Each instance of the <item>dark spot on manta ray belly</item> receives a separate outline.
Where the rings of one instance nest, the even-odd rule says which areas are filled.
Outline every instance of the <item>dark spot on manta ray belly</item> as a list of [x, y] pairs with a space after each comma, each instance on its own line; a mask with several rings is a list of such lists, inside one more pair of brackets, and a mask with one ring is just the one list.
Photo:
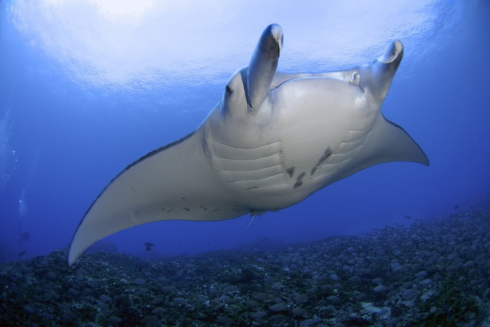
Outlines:
[[332, 150], [329, 148], [331, 147], [327, 147], [323, 154], [319, 159], [317, 163], [312, 169], [310, 175], [313, 176], [320, 165], [324, 163], [332, 153]]
[[182, 207], [184, 210], [189, 211], [190, 211], [190, 209], [186, 207]]
[[286, 170], [286, 171], [288, 174], [290, 178], [292, 178], [294, 174], [295, 168], [296, 167], [292, 167], [287, 169]]
[[303, 172], [301, 174], [297, 176], [295, 184], [293, 185], [293, 189], [295, 189], [303, 185], [303, 181], [302, 180], [306, 174], [307, 173]]

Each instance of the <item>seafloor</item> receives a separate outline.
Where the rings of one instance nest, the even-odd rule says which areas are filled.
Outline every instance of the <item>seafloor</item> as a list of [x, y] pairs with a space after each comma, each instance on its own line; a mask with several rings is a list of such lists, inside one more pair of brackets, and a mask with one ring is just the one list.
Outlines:
[[273, 251], [224, 251], [150, 261], [119, 253], [94, 253], [82, 255], [73, 267], [67, 267], [67, 251], [59, 251], [27, 261], [8, 263], [0, 266], [0, 326], [319, 326], [490, 326], [490, 211], [480, 209], [459, 212], [451, 217], [425, 223], [418, 222], [409, 227], [387, 227], [362, 236], [330, 237], [321, 241], [284, 247]]

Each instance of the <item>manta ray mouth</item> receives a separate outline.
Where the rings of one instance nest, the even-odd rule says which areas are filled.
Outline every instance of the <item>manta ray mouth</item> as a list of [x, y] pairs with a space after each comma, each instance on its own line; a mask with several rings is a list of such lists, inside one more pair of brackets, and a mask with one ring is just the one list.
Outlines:
[[378, 58], [378, 61], [383, 64], [390, 64], [396, 61], [397, 59], [399, 63], [403, 54], [403, 45], [399, 40], [395, 40], [394, 43], [393, 41], [382, 56]]

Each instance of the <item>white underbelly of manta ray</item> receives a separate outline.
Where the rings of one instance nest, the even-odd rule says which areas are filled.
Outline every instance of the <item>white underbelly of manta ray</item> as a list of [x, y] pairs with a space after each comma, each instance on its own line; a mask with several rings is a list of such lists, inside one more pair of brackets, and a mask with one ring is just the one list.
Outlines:
[[111, 181], [92, 204], [77, 228], [70, 247], [68, 261], [70, 265], [93, 243], [111, 234], [130, 227], [156, 221], [173, 219], [203, 221], [230, 219], [250, 213], [254, 215], [282, 209], [296, 204], [323, 187], [373, 165], [395, 161], [409, 161], [428, 165], [428, 159], [422, 150], [401, 127], [385, 119], [380, 110], [403, 55], [403, 47], [400, 41], [394, 41], [380, 58], [369, 64], [342, 71], [312, 74], [288, 74], [275, 72], [282, 49], [283, 32], [280, 26], [274, 24], [267, 27], [261, 36], [248, 66], [237, 71], [225, 87], [223, 97], [201, 125], [192, 134], [150, 153], [130, 165]]

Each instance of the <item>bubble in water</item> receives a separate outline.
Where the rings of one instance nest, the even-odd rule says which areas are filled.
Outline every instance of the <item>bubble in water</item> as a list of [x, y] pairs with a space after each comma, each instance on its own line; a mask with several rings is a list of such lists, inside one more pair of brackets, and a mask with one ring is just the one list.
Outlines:
[[19, 216], [22, 217], [26, 217], [27, 215], [27, 207], [25, 195], [25, 189], [24, 191], [23, 189], [21, 198], [19, 200], [19, 210], [18, 208]]

